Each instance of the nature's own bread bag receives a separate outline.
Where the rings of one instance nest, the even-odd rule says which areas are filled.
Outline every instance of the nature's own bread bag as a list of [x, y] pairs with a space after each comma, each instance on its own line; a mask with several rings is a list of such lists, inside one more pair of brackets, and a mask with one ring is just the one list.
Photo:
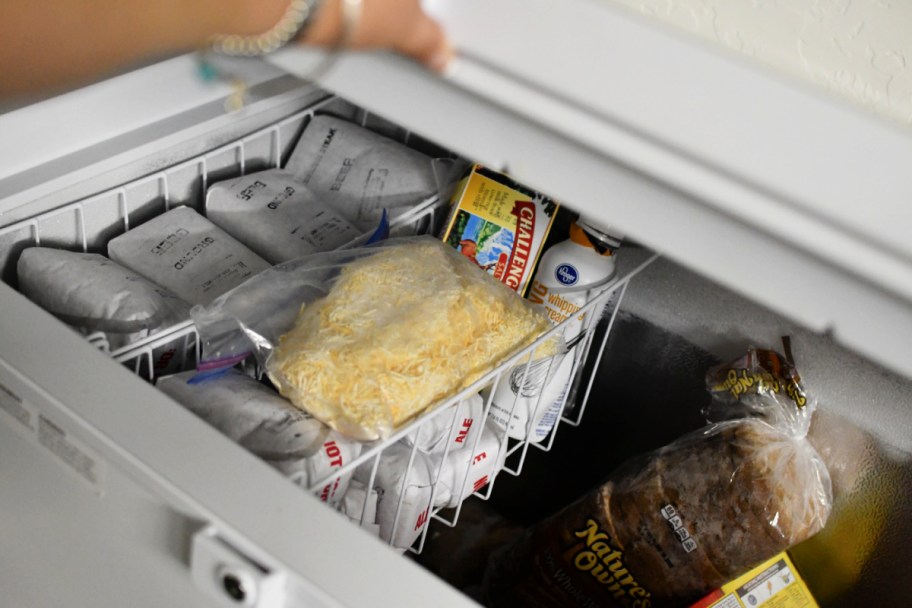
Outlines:
[[492, 561], [486, 582], [492, 606], [620, 606], [635, 608], [689, 603], [762, 561], [818, 532], [825, 523], [831, 507], [830, 479], [824, 464], [805, 437], [813, 407], [802, 390], [794, 369], [773, 352], [752, 350], [746, 357], [730, 365], [710, 370], [707, 384], [717, 399], [713, 409], [738, 417], [710, 425], [649, 454], [632, 459], [613, 472], [605, 483], [562, 511], [530, 529], [518, 542]]

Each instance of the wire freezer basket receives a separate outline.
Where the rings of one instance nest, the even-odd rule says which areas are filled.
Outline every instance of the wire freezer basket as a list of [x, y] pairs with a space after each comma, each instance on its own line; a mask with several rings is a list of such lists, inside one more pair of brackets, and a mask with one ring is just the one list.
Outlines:
[[[538, 346], [565, 330], [566, 323], [553, 328], [533, 344], [517, 352], [466, 389], [431, 406], [425, 413], [384, 440], [363, 446], [359, 455], [325, 478], [309, 480], [308, 489], [320, 498], [324, 488], [346, 479], [354, 480], [347, 495], [336, 506], [357, 524], [382, 536], [390, 545], [418, 553], [423, 549], [429, 524], [433, 519], [451, 527], [457, 525], [463, 501], [470, 496], [490, 498], [498, 473], [521, 475], [529, 448], [550, 451], [561, 424], [580, 425], [592, 384], [583, 388], [583, 398], [565, 409], [544, 441], [531, 441], [528, 427], [525, 438], [510, 438], [491, 417], [492, 395], [500, 383], [509, 381], [510, 373], [523, 381], [538, 373], [548, 373], [555, 360], [532, 361], [530, 355]], [[41, 245], [86, 252], [105, 251], [108, 240], [177, 205], [188, 205], [203, 213], [205, 194], [210, 183], [281, 165], [312, 114], [327, 110], [439, 157], [449, 153], [339, 99], [327, 99], [233, 142], [144, 177], [0, 229], [0, 269], [6, 281], [15, 285], [15, 262], [23, 248]], [[200, 354], [199, 338], [192, 322], [186, 321], [115, 351], [110, 356], [150, 383], [173, 372], [194, 368]], [[588, 317], [583, 333], [573, 341], [573, 376], [578, 374], [592, 350], [597, 321], [588, 313], [608, 307], [607, 329], [595, 353], [597, 367], [629, 282], [656, 257], [650, 252], [629, 246], [618, 255], [618, 278], [579, 311]], [[391, 228], [395, 234], [435, 233], [446, 213], [446, 203], [435, 197], [398, 216]], [[86, 336], [91, 343], [106, 352], [110, 350], [103, 333]], [[421, 438], [434, 435], [453, 438], [431, 447]], [[257, 377], [260, 373], [252, 362], [245, 362], [249, 374]], [[548, 407], [540, 397], [535, 408]]]

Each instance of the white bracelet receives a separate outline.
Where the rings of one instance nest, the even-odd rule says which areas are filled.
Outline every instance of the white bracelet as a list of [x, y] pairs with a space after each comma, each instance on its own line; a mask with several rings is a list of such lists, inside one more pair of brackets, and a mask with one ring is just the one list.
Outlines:
[[317, 12], [323, 0], [291, 0], [288, 8], [278, 23], [265, 33], [254, 36], [228, 35], [214, 35], [208, 43], [211, 49], [222, 54], [234, 56], [259, 56], [271, 53], [281, 48], [300, 33], [309, 23]]

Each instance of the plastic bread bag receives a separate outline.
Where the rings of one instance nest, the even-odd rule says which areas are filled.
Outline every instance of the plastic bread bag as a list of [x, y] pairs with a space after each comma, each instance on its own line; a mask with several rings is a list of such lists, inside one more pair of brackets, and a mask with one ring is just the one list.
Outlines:
[[235, 369], [231, 369], [216, 377], [209, 378], [202, 382], [193, 382], [194, 372], [184, 372], [159, 379], [155, 386], [219, 430], [229, 438], [259, 457], [306, 489], [326, 479], [324, 487], [311, 488], [323, 502], [338, 503], [346, 492], [351, 473], [332, 477], [334, 473], [340, 471], [359, 455], [362, 447], [360, 443], [348, 440], [292, 405], [265, 385]]
[[189, 319], [190, 306], [170, 291], [145, 279], [134, 272], [99, 254], [74, 252], [42, 247], [32, 247], [24, 250], [18, 260], [17, 271], [20, 289], [28, 298], [84, 335], [101, 332], [111, 350], [119, 349], [145, 337]]
[[[293, 403], [348, 437], [368, 441], [389, 436], [394, 430], [440, 400], [473, 384], [516, 350], [528, 345], [551, 327], [546, 317], [510, 290], [431, 236], [394, 239], [368, 247], [308, 256], [263, 272], [206, 307], [195, 307], [191, 313], [200, 333], [204, 356], [197, 368], [204, 372], [237, 359], [252, 349], [281, 394]], [[534, 356], [550, 356], [563, 347], [559, 338], [537, 347]]]
[[349, 243], [362, 235], [362, 231], [303, 184], [295, 181], [292, 174], [284, 171], [272, 169], [243, 176], [233, 180], [216, 183], [209, 188], [206, 199], [206, 214], [209, 219], [272, 264], [284, 262], [309, 254], [336, 249]]
[[364, 232], [376, 225], [382, 209], [388, 210], [394, 219], [418, 203], [437, 196], [438, 186], [430, 157], [349, 121], [327, 115], [318, 115], [310, 120], [284, 168], [306, 185], [326, 203], [344, 215]]
[[[491, 562], [485, 581], [490, 606], [614, 606], [637, 607], [686, 605], [778, 553], [814, 535], [825, 526], [832, 504], [830, 477], [822, 460], [804, 436], [815, 404], [803, 391], [791, 365], [773, 352], [758, 351], [735, 363], [710, 370], [707, 387], [720, 402], [712, 410], [726, 410], [726, 420], [711, 424], [660, 449], [632, 459], [613, 471], [604, 483], [558, 513], [540, 522]], [[735, 376], [745, 381], [727, 385], [717, 380]], [[776, 408], [788, 408], [790, 413], [773, 413]]]

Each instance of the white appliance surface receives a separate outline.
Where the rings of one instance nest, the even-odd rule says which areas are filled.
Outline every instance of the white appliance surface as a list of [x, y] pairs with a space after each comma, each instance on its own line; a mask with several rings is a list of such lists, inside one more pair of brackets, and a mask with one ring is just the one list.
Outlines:
[[[602, 0], [432, 0], [427, 3], [445, 23], [461, 53], [445, 78], [433, 77], [404, 59], [383, 54], [346, 54], [320, 84], [414, 133], [499, 169], [623, 230], [637, 241], [809, 329], [815, 345], [823, 332], [885, 367], [912, 378], [908, 347], [912, 337], [912, 217], [907, 210], [912, 194], [912, 138], [906, 130], [785, 76], [658, 26]], [[24, 548], [21, 561], [4, 553], [0, 572], [18, 583], [8, 597], [19, 606], [58, 605], [68, 599], [47, 580], [80, 592], [85, 605], [197, 605], [231, 606], [206, 568], [220, 559], [261, 582], [265, 599], [275, 586], [303, 605], [377, 606], [379, 591], [389, 605], [465, 606], [468, 600], [374, 541], [38, 310], [6, 285], [0, 285], [0, 418], [1, 511], [22, 515], [3, 518], [2, 537]], [[249, 161], [232, 142], [323, 95], [272, 68], [263, 72], [249, 108], [230, 116], [221, 111], [227, 88], [211, 89], [194, 80], [193, 58], [187, 55], [38, 105], [0, 115], [0, 132], [7, 143], [0, 152], [0, 227], [60, 206], [60, 215], [24, 228], [61, 240], [73, 238], [73, 217], [85, 241], [84, 206], [61, 207], [105, 191], [104, 214], [125, 213], [127, 195], [146, 198], [145, 214], [200, 191], [197, 163], [217, 174]], [[905, 98], [905, 49], [888, 27], [883, 54], [877, 46], [870, 63], [895, 77], [879, 80], [888, 94], [861, 93], [880, 112], [894, 113]], [[639, 301], [645, 316], [699, 342], [699, 329], [666, 308], [656, 310], [648, 288]], [[256, 153], [277, 163], [297, 123], [265, 132]], [[870, 413], [890, 430], [879, 435], [904, 448], [902, 403]], [[291, 49], [272, 58], [276, 65], [305, 77], [315, 54]], [[811, 16], [857, 15], [854, 3], [818, 3]], [[640, 4], [635, 9], [663, 8], [676, 26], [696, 4]], [[203, 160], [175, 168], [173, 182], [155, 177], [159, 169], [200, 154]], [[133, 554], [130, 547], [142, 547], [122, 578], [111, 581], [108, 572]], [[677, 289], [673, 276], [660, 280], [662, 297]], [[772, 333], [779, 317], [763, 318], [763, 331]], [[150, 175], [122, 193], [115, 185]], [[903, 379], [892, 378], [896, 395], [906, 395]], [[846, 31], [868, 35], [855, 19]], [[61, 513], [69, 513], [82, 527], [68, 526]], [[829, 85], [845, 84], [838, 69]], [[873, 383], [878, 371], [861, 365]], [[713, 286], [689, 285], [703, 295]], [[707, 32], [707, 20], [690, 29]]]

